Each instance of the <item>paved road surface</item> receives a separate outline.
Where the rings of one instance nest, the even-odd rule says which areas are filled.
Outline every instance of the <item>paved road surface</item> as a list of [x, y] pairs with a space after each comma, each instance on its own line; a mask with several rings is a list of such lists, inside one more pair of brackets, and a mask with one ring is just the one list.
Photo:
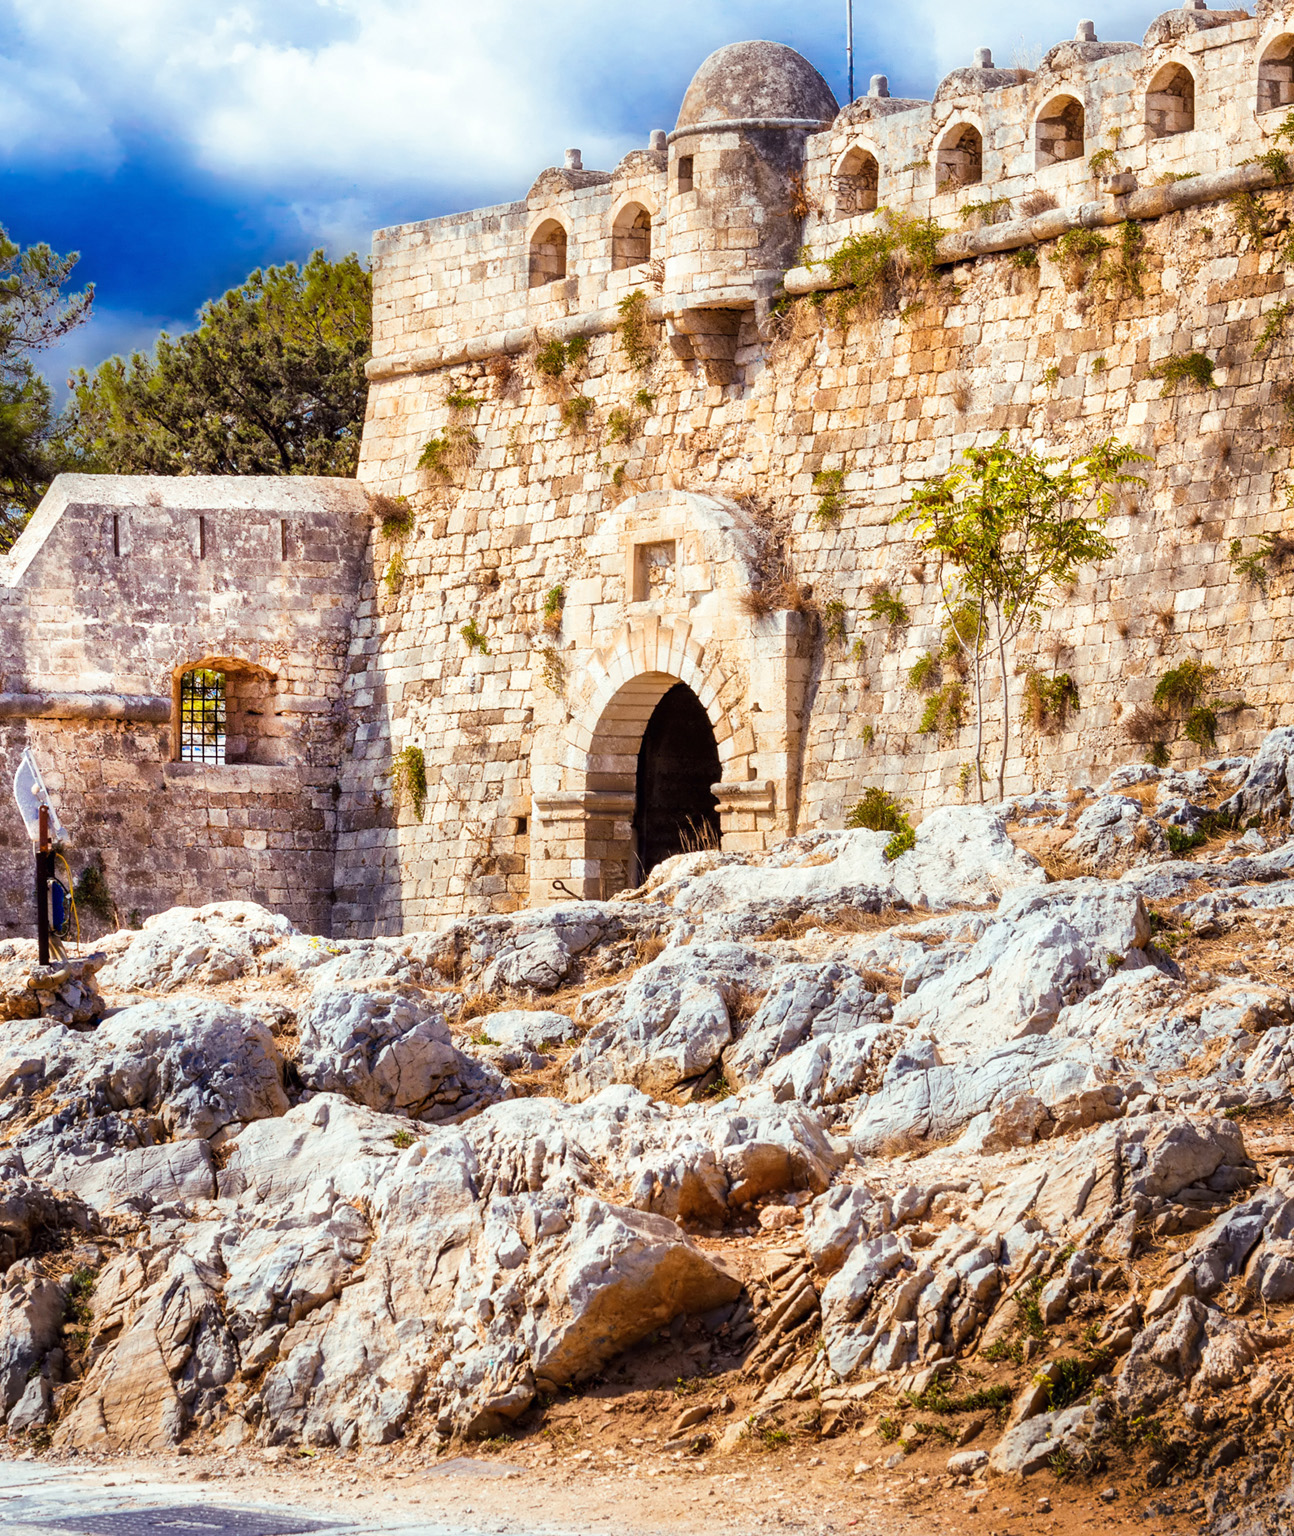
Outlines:
[[132, 1481], [107, 1487], [110, 1475], [106, 1468], [81, 1470], [33, 1463], [0, 1463], [0, 1529], [8, 1536], [299, 1536], [359, 1536], [380, 1531], [386, 1536], [468, 1536], [463, 1527], [418, 1519], [406, 1522], [385, 1516], [377, 1523], [358, 1517], [341, 1518], [316, 1504], [306, 1507], [266, 1501], [243, 1501], [218, 1484]]

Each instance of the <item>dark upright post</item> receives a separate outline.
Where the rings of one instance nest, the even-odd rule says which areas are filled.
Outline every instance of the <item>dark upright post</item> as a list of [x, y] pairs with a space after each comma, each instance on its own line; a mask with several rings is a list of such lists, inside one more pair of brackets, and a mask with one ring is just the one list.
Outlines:
[[39, 827], [36, 860], [36, 885], [38, 960], [41, 965], [48, 965], [50, 961], [49, 903], [50, 857], [49, 810], [43, 803], [39, 809]]

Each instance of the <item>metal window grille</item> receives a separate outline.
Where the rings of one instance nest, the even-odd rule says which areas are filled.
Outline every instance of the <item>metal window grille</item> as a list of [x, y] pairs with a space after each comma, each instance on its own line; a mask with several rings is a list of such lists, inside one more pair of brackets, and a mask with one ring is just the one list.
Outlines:
[[226, 678], [223, 672], [201, 669], [182, 674], [180, 692], [180, 760], [216, 764], [225, 764], [226, 734]]

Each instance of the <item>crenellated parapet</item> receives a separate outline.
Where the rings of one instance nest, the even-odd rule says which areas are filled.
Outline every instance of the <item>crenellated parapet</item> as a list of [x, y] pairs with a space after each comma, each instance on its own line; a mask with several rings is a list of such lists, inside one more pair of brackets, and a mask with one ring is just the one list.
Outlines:
[[932, 102], [903, 102], [896, 112], [881, 80], [874, 94], [847, 107], [826, 132], [810, 138], [804, 176], [811, 208], [805, 243], [828, 250], [868, 226], [874, 206], [893, 208], [952, 227], [1085, 203], [1236, 166], [1266, 153], [1294, 100], [1294, 20], [1283, 9], [1255, 18], [1240, 10], [1214, 11], [1193, 6], [1159, 16], [1140, 43], [1100, 41], [1091, 22], [1080, 22], [1075, 39], [1052, 48], [1035, 69], [994, 68], [988, 50], [979, 50], [974, 67], [954, 71], [941, 82]]
[[[1294, 10], [1263, 4], [1256, 14], [1191, 5], [1157, 16], [1140, 42], [1101, 40], [1088, 20], [1032, 68], [998, 66], [987, 48], [941, 81], [931, 101], [891, 98], [885, 76], [874, 77], [867, 95], [839, 109], [823, 77], [794, 50], [768, 41], [730, 45], [706, 59], [689, 87], [673, 132], [656, 131], [609, 172], [584, 169], [578, 149], [538, 176], [524, 201], [380, 231], [375, 235], [376, 317], [372, 379], [429, 371], [502, 351], [521, 353], [543, 336], [608, 330], [619, 302], [637, 288], [647, 292], [679, 358], [703, 362], [711, 382], [727, 382], [743, 325], [759, 320], [803, 244], [822, 255], [871, 226], [881, 207], [934, 219], [949, 231], [1034, 220], [1051, 210], [1106, 209], [1110, 217], [1078, 211], [1080, 222], [1110, 222], [1125, 215], [1118, 200], [1187, 178], [1237, 169], [1268, 152], [1294, 100]], [[953, 240], [949, 260], [975, 253]]]

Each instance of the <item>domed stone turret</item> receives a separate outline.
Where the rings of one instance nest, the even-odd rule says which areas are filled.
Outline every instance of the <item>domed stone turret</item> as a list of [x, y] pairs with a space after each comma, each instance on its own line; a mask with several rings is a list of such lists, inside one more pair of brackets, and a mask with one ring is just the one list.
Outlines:
[[839, 109], [828, 84], [806, 59], [785, 44], [752, 40], [723, 47], [704, 60], [686, 92], [670, 142], [665, 279], [671, 345], [679, 357], [703, 363], [710, 383], [731, 382], [742, 335], [777, 289], [801, 242], [803, 214], [802, 180], [806, 137], [835, 118]]
[[675, 128], [693, 127], [710, 122], [763, 119], [816, 123], [830, 122], [838, 112], [838, 105], [827, 82], [803, 56], [785, 44], [767, 41], [749, 41], [728, 45], [711, 54], [701, 65], [687, 89]]

